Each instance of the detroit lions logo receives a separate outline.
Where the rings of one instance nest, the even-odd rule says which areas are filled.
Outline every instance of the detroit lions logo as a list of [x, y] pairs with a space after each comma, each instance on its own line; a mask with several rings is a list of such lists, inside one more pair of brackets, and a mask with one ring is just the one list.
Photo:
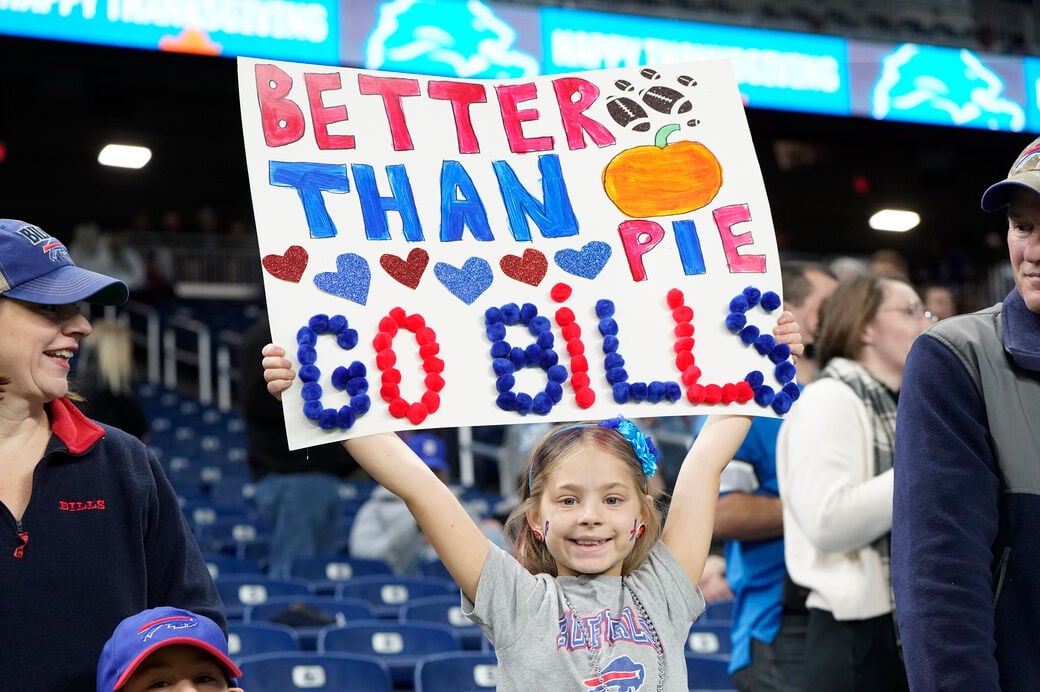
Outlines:
[[[635, 692], [642, 687], [645, 677], [645, 669], [643, 665], [635, 662], [627, 656], [621, 656], [611, 661], [607, 666], [602, 669], [602, 676], [593, 677], [583, 681], [584, 686], [592, 692]], [[603, 684], [599, 685], [602, 677]]]

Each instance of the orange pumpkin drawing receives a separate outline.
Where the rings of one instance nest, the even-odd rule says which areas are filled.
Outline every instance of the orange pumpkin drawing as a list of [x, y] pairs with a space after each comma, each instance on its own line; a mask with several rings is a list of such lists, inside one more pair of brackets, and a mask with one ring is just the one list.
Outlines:
[[621, 152], [610, 161], [604, 169], [602, 180], [606, 194], [622, 213], [634, 218], [643, 218], [687, 213], [704, 207], [715, 197], [722, 185], [722, 170], [720, 162], [708, 148], [699, 142], [685, 140], [667, 144], [667, 138], [681, 127], [673, 124], [662, 127], [656, 135], [654, 144], [634, 147]]

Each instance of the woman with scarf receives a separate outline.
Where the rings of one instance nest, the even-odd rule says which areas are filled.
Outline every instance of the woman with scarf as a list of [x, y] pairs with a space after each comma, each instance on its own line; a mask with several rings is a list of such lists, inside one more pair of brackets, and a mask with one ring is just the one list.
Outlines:
[[892, 526], [893, 471], [892, 464], [897, 402], [906, 356], [915, 338], [934, 321], [911, 286], [899, 279], [864, 274], [842, 282], [823, 306], [815, 342], [821, 370], [816, 380], [809, 384], [778, 433], [777, 464], [785, 534], [785, 558], [791, 580], [810, 591], [806, 602], [809, 612], [806, 647], [807, 689], [843, 692], [908, 689], [899, 649], [889, 568], [889, 537]]

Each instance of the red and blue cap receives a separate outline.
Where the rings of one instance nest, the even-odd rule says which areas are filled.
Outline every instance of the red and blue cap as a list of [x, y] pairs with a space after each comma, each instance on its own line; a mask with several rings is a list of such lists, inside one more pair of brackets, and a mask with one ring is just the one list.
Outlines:
[[121, 305], [127, 301], [129, 294], [127, 285], [118, 279], [76, 266], [63, 243], [35, 225], [12, 219], [0, 219], [0, 296], [47, 305], [63, 305], [85, 300], [98, 305]]
[[988, 212], [994, 212], [1008, 205], [1010, 201], [1010, 194], [1015, 188], [1024, 189], [1040, 194], [1040, 136], [1022, 150], [1016, 159], [1005, 179], [990, 186], [983, 194], [981, 204], [983, 209]]
[[208, 653], [221, 665], [232, 684], [243, 674], [229, 657], [224, 633], [213, 620], [192, 612], [172, 607], [159, 607], [142, 611], [125, 619], [120, 623], [104, 646], [98, 663], [97, 680], [97, 692], [114, 692], [123, 686], [147, 657], [157, 650], [166, 646], [181, 645], [195, 647]]

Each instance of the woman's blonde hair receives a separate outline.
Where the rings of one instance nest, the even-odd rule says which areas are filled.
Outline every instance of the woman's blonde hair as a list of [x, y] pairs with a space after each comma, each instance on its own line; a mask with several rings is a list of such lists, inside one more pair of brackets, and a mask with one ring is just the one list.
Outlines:
[[622, 576], [628, 575], [645, 560], [660, 537], [663, 523], [662, 514], [646, 490], [647, 478], [631, 444], [616, 430], [590, 423], [557, 427], [543, 436], [532, 450], [525, 473], [520, 484], [520, 503], [507, 518], [504, 529], [507, 539], [512, 543], [514, 556], [531, 574], [547, 573], [557, 577], [558, 568], [544, 541], [536, 540], [527, 522], [527, 513], [538, 508], [548, 478], [566, 457], [582, 447], [590, 446], [627, 463], [634, 486], [642, 503], [643, 522], [646, 528], [622, 563]]
[[128, 395], [133, 393], [134, 372], [133, 347], [131, 334], [128, 328], [120, 322], [109, 320], [101, 320], [93, 325], [93, 331], [88, 341], [94, 362], [98, 386], [114, 393]]

